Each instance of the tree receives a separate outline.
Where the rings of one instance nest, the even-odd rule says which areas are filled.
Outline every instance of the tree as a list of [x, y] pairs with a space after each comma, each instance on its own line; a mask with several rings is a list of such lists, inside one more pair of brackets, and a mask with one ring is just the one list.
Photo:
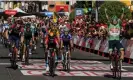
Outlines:
[[116, 15], [119, 19], [122, 13], [122, 8], [125, 8], [125, 14], [124, 19], [129, 18], [131, 18], [131, 13], [127, 6], [123, 3], [118, 1], [106, 1], [100, 6], [99, 13], [99, 17], [100, 21], [104, 22], [108, 22], [107, 21], [105, 14], [105, 10], [104, 12], [105, 8], [107, 9], [107, 13], [109, 17], [111, 17], [115, 15]]
[[75, 10], [71, 12], [69, 16], [69, 21], [72, 22], [75, 17]]

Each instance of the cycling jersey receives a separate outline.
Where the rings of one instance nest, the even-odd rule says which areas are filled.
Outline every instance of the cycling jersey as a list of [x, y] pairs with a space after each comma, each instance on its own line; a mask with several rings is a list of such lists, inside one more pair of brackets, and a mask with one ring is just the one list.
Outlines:
[[20, 30], [20, 28], [16, 29], [18, 28], [11, 28], [12, 32], [11, 30], [11, 34], [10, 32], [9, 35], [14, 35], [12, 36], [20, 37], [21, 28]]
[[32, 34], [31, 30], [29, 31], [25, 31], [24, 34], [24, 38], [27, 39], [31, 39], [33, 34]]
[[58, 36], [60, 35], [58, 29], [54, 28], [56, 29], [52, 30], [51, 27], [48, 31], [49, 34], [51, 31], [54, 32], [55, 35]]
[[120, 40], [120, 32], [121, 26], [119, 21], [118, 20], [118, 24], [114, 25], [110, 23], [109, 26], [108, 30], [110, 35], [109, 36], [109, 40]]
[[72, 35], [71, 34], [65, 35], [66, 34], [61, 34], [61, 36], [60, 37], [63, 42], [63, 45], [66, 46], [70, 45], [70, 40], [72, 40]]
[[[19, 44], [20, 38], [21, 28], [16, 28], [15, 25], [11, 27], [9, 31], [9, 39], [11, 43], [14, 42], [15, 42], [15, 45], [18, 50], [19, 48]], [[10, 31], [11, 29], [11, 33]]]
[[29, 44], [31, 40], [33, 35], [31, 30], [27, 31], [25, 31], [24, 34], [24, 42], [26, 45], [30, 45]]
[[45, 42], [47, 45], [48, 43], [48, 47], [56, 48], [57, 41], [57, 37], [56, 36], [52, 36], [52, 37], [48, 35], [47, 36]]

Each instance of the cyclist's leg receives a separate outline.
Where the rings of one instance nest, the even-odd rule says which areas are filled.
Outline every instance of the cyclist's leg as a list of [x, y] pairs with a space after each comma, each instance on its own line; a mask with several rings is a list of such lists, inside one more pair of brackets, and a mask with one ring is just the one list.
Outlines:
[[71, 59], [71, 53], [74, 48], [73, 42], [74, 41], [70, 40], [69, 49], [70, 47], [70, 56], [69, 56]]
[[14, 36], [16, 49], [17, 54], [16, 55], [20, 54], [19, 53], [19, 44], [20, 38], [15, 36]]
[[10, 43], [9, 48], [9, 52], [8, 56], [11, 56], [12, 52], [12, 45], [13, 39], [12, 35], [9, 35], [9, 41]]
[[59, 43], [56, 43], [55, 46], [56, 51], [56, 55], [57, 61], [59, 56], [60, 55], [59, 52], [60, 51], [59, 48], [60, 48]]
[[109, 42], [109, 52], [110, 58], [111, 60], [111, 56], [114, 46], [114, 41], [112, 40], [110, 41]]
[[121, 51], [120, 52], [120, 59], [122, 59], [123, 61], [124, 57], [124, 48], [120, 42], [119, 39], [116, 44], [117, 50]]
[[49, 65], [48, 55], [50, 54], [49, 47], [52, 45], [48, 44], [46, 49], [48, 50], [45, 50], [45, 61], [46, 67], [46, 71], [49, 71], [49, 67], [48, 63]]
[[113, 69], [112, 62], [113, 62], [112, 57], [112, 52], [114, 48], [115, 41], [114, 40], [110, 40], [112, 41], [109, 41], [109, 57], [111, 62], [110, 63], [110, 68]]
[[36, 47], [38, 39], [38, 35], [35, 31], [34, 36], [34, 40], [35, 38], [34, 43], [34, 49], [36, 49]]
[[63, 42], [63, 40], [61, 40], [60, 43], [60, 53], [62, 61], [64, 60], [64, 54], [63, 56], [64, 50], [64, 46], [65, 46]]
[[5, 37], [7, 41], [8, 39], [8, 29], [6, 29], [5, 33]]
[[28, 40], [29, 44], [28, 42], [29, 48], [29, 54], [32, 54], [32, 39], [30, 39]]

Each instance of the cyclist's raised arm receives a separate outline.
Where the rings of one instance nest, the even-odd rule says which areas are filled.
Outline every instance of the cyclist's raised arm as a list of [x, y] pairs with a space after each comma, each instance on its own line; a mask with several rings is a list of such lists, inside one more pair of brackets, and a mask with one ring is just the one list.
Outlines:
[[124, 10], [126, 9], [122, 8], [122, 12], [123, 11], [120, 19], [122, 20], [124, 16]]
[[105, 14], [108, 21], [110, 21], [109, 18], [109, 16], [107, 14], [107, 9], [105, 7]]

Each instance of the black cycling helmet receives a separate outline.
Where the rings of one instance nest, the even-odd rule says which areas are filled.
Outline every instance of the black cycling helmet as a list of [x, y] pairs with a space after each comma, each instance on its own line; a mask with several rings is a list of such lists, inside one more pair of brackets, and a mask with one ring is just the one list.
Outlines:
[[29, 23], [27, 23], [26, 26], [26, 28], [30, 28], [31, 24]]

